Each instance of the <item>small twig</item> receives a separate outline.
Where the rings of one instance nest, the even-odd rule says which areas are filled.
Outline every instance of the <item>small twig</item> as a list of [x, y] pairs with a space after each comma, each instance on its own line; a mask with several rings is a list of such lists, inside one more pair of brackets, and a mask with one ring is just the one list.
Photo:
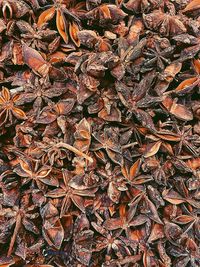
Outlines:
[[175, 90], [171, 90], [171, 91], [164, 92], [163, 95], [163, 96], [168, 95], [169, 95], [175, 92]]
[[17, 237], [17, 235], [21, 226], [21, 223], [22, 219], [20, 214], [19, 214], [16, 219], [15, 229], [14, 230], [10, 243], [9, 249], [7, 255], [8, 257], [11, 256], [13, 248], [14, 245]]
[[74, 147], [68, 144], [61, 142], [57, 144], [56, 143], [56, 147], [62, 148], [60, 147], [62, 147], [67, 149], [73, 152], [79, 156], [83, 157], [89, 161], [89, 162], [93, 163], [93, 159], [91, 157], [84, 153], [80, 151]]
[[12, 95], [20, 92], [24, 91], [23, 87], [21, 86], [22, 87], [18, 87], [11, 89], [10, 88], [10, 92]]
[[130, 143], [126, 145], [124, 145], [123, 144], [122, 149], [130, 148], [128, 147], [134, 146], [138, 144], [137, 142], [132, 142], [134, 143]]

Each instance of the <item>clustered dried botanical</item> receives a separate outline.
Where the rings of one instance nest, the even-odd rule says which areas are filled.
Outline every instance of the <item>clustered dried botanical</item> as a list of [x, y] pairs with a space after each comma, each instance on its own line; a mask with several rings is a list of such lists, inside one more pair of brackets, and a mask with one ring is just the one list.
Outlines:
[[200, 267], [200, 77], [200, 0], [64, 0], [0, 0], [0, 148], [0, 267], [29, 267], [120, 267]]

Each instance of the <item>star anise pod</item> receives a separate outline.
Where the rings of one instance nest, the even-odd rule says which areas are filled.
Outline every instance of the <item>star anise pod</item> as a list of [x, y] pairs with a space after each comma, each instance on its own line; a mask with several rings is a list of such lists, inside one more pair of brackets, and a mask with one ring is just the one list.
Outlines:
[[190, 212], [185, 206], [185, 213], [187, 214], [183, 214], [179, 215], [173, 219], [173, 222], [177, 224], [185, 226], [184, 227], [184, 233], [186, 233], [190, 231], [194, 231], [194, 232], [198, 239], [200, 238], [199, 220], [198, 212], [199, 211], [195, 210], [192, 212]]
[[80, 43], [77, 34], [79, 30], [80, 21], [79, 17], [81, 13], [84, 13], [84, 3], [82, 2], [75, 4], [75, 1], [69, 2], [65, 0], [53, 0], [54, 4], [48, 9], [42, 12], [38, 19], [38, 26], [40, 26], [45, 23], [52, 19], [56, 12], [56, 25], [59, 33], [62, 37], [66, 44], [67, 43], [68, 43], [69, 36], [76, 46], [80, 46]]
[[106, 185], [107, 189], [108, 196], [113, 202], [118, 203], [120, 199], [121, 192], [128, 190], [128, 189], [125, 182], [120, 170], [121, 169], [117, 167], [113, 170], [111, 170], [111, 168], [109, 164], [108, 164], [105, 166], [105, 170], [103, 169], [98, 170], [97, 173], [103, 178], [101, 187], [104, 188]]
[[39, 123], [43, 123], [48, 124], [54, 122], [60, 116], [66, 115], [70, 113], [73, 108], [75, 104], [75, 99], [71, 98], [67, 98], [69, 99], [62, 100], [55, 104], [54, 103], [50, 103], [50, 105], [46, 107], [43, 108], [38, 117], [37, 122]]
[[200, 71], [200, 4], [199, 0], [22, 0], [0, 0], [0, 97], [0, 266], [53, 267], [120, 267], [200, 267], [199, 243], [200, 239], [199, 215], [200, 203]]
[[75, 222], [74, 226], [74, 230], [73, 249], [74, 257], [80, 262], [87, 266], [91, 263], [90, 262], [92, 255], [92, 251], [93, 239], [94, 231], [91, 230], [89, 221], [86, 215], [82, 213], [82, 214], [78, 216]]
[[47, 24], [45, 24], [40, 27], [38, 27], [35, 23], [31, 28], [30, 24], [23, 20], [18, 20], [16, 23], [16, 24], [19, 29], [21, 33], [20, 35], [22, 39], [27, 45], [32, 47], [32, 48], [40, 50], [47, 51], [48, 47], [48, 41], [52, 41], [56, 34], [56, 31], [51, 30], [47, 28]]
[[13, 116], [17, 118], [18, 119], [23, 120], [27, 119], [26, 114], [19, 108], [15, 106], [15, 104], [19, 97], [19, 95], [17, 95], [11, 96], [10, 92], [7, 88], [3, 87], [0, 98], [0, 127], [8, 122], [11, 124], [13, 124]]
[[108, 39], [97, 35], [95, 31], [87, 30], [82, 30], [78, 32], [78, 37], [80, 41], [81, 44], [89, 48], [93, 48], [97, 51], [99, 52], [108, 51], [110, 50], [110, 43]]
[[[38, 51], [28, 46], [24, 43], [23, 42], [22, 49], [22, 54], [24, 63], [28, 65], [32, 70], [35, 74], [45, 78], [49, 78], [53, 79], [57, 81], [62, 81], [66, 79], [66, 76], [64, 70], [59, 69], [53, 66], [52, 62], [51, 64], [51, 61], [49, 62], [45, 59], [43, 57]], [[63, 53], [62, 56], [63, 58]]]
[[45, 197], [58, 198], [63, 198], [62, 203], [60, 214], [60, 217], [62, 217], [66, 214], [70, 207], [72, 203], [76, 206], [83, 212], [85, 212], [84, 199], [83, 197], [93, 197], [95, 192], [97, 191], [97, 188], [89, 188], [85, 185], [84, 184], [82, 180], [82, 176], [77, 175], [73, 177], [73, 173], [70, 172], [66, 170], [63, 170], [63, 183], [60, 184], [60, 187], [46, 193]]
[[30, 261], [36, 260], [39, 256], [41, 259], [41, 263], [43, 260], [41, 256], [45, 241], [41, 238], [38, 238], [35, 242], [34, 238], [30, 238], [30, 234], [28, 233], [24, 233], [24, 235], [18, 235], [16, 240], [17, 246], [16, 245], [15, 255], [16, 255], [21, 258], [25, 261], [26, 260], [32, 262]]
[[123, 163], [122, 152], [120, 145], [118, 142], [119, 137], [117, 133], [113, 129], [109, 128], [105, 128], [103, 132], [93, 133], [93, 136], [97, 142], [93, 143], [93, 145], [90, 150], [97, 151], [100, 149], [105, 149], [110, 159], [114, 162], [120, 165]]
[[161, 35], [166, 36], [172, 36], [186, 32], [186, 28], [179, 18], [173, 15], [168, 14], [163, 12], [159, 10], [154, 10], [153, 12], [146, 15], [143, 15], [145, 25], [150, 29], [156, 31], [158, 31]]
[[119, 208], [119, 217], [113, 218], [109, 218], [105, 221], [103, 225], [105, 229], [110, 230], [115, 230], [120, 229], [122, 233], [124, 231], [125, 231], [126, 237], [131, 240], [131, 235], [132, 237], [131, 230], [132, 232], [131, 227], [137, 227], [145, 224], [146, 223], [148, 224], [149, 219], [145, 215], [141, 215], [135, 216], [134, 217], [136, 209], [131, 206], [128, 211], [123, 203], [121, 204]]
[[[129, 242], [126, 240], [121, 236], [119, 231], [115, 233], [111, 231], [109, 231], [104, 227], [94, 222], [92, 222], [92, 227], [101, 235], [95, 238], [94, 247], [93, 249], [95, 252], [98, 251], [106, 250], [106, 254], [105, 258], [110, 259], [111, 257], [112, 251], [116, 256], [121, 257], [125, 257], [125, 255], [131, 255], [131, 251], [127, 244]], [[125, 243], [126, 241], [128, 242], [126, 243]]]
[[200, 4], [199, 0], [194, 0], [190, 2], [189, 2], [187, 6], [184, 8], [182, 12], [192, 14], [192, 13], [196, 15], [197, 17], [199, 14], [200, 8]]
[[43, 236], [48, 244], [49, 244], [49, 246], [53, 247], [58, 250], [60, 249], [64, 238], [64, 230], [58, 215], [59, 215], [59, 213], [57, 209], [54, 205], [49, 202], [46, 205], [41, 208], [40, 213], [43, 220], [43, 227], [42, 232]]
[[178, 246], [180, 247], [173, 246], [168, 249], [168, 254], [175, 257], [175, 259], [173, 262], [174, 266], [187, 266], [189, 263], [189, 266], [197, 266], [200, 264], [198, 247], [196, 243], [190, 238], [186, 238], [183, 238], [181, 246], [182, 247]]
[[18, 190], [19, 186], [19, 182], [18, 182], [16, 177], [14, 173], [10, 170], [5, 170], [0, 176], [0, 187], [2, 191], [3, 195], [3, 204], [9, 206], [14, 206], [17, 200], [20, 196]]
[[144, 71], [148, 71], [152, 70], [155, 65], [159, 71], [163, 70], [164, 69], [166, 64], [169, 65], [171, 61], [170, 60], [170, 56], [172, 55], [174, 48], [171, 46], [164, 49], [161, 49], [158, 44], [157, 45], [156, 43], [154, 48], [147, 48], [147, 50], [142, 53], [148, 58], [144, 61], [144, 66], [142, 70]]
[[[197, 156], [198, 156], [198, 152], [196, 147], [195, 144], [195, 137], [196, 136], [192, 135], [191, 128], [186, 126], [183, 126], [182, 129], [181, 129], [176, 126], [174, 127], [177, 129], [177, 133], [180, 137], [180, 140], [178, 144], [176, 145], [175, 150], [176, 155], [180, 154], [184, 148], [194, 155]], [[198, 137], [197, 135], [196, 140]]]
[[200, 86], [200, 60], [198, 59], [194, 59], [193, 62], [193, 67], [196, 75], [189, 78], [180, 83], [177, 88], [172, 91], [170, 91], [178, 95], [183, 95], [187, 93], [190, 93], [196, 86]]
[[86, 18], [87, 18], [91, 20], [91, 22], [98, 24], [101, 26], [115, 24], [128, 15], [120, 9], [120, 8], [115, 5], [109, 4], [102, 4], [97, 7], [88, 12], [87, 11]]
[[43, 142], [38, 142], [36, 143], [36, 147], [33, 151], [33, 153], [30, 150], [30, 154], [33, 154], [37, 155], [38, 158], [41, 158], [41, 162], [44, 164], [49, 164], [52, 166], [60, 167], [64, 165], [64, 161], [67, 157], [68, 154], [67, 153], [66, 149], [58, 146], [59, 142], [63, 141], [60, 139], [53, 139], [46, 137], [44, 137], [42, 141]]
[[0, 3], [1, 9], [2, 7], [2, 12], [5, 19], [11, 19], [13, 17], [19, 18], [30, 12], [31, 10], [30, 6], [24, 1], [22, 0], [17, 1], [17, 2], [13, 0], [8, 0], [4, 1], [2, 0]]
[[177, 179], [173, 184], [175, 186], [175, 190], [173, 189], [167, 189], [163, 191], [163, 199], [164, 199], [170, 203], [173, 204], [178, 205], [182, 203], [187, 203], [193, 207], [197, 209], [199, 209], [200, 205], [199, 202], [191, 197], [191, 193], [188, 189], [186, 185], [186, 183], [182, 178]]
[[133, 113], [136, 117], [142, 124], [145, 128], [147, 128], [151, 131], [156, 131], [153, 121], [150, 115], [143, 108], [147, 108], [152, 105], [155, 105], [163, 100], [162, 99], [161, 97], [150, 96], [148, 92], [154, 79], [155, 75], [154, 73], [149, 73], [140, 81], [139, 85], [134, 83], [134, 87], [132, 88], [128, 86], [124, 83], [120, 81], [121, 82], [116, 82], [116, 90], [118, 91], [119, 99], [121, 100], [122, 104], [126, 106], [128, 108], [129, 112]]
[[34, 78], [28, 81], [23, 87], [25, 92], [22, 92], [17, 100], [18, 105], [23, 105], [34, 102], [33, 103], [33, 109], [36, 114], [36, 116], [38, 116], [40, 111], [44, 104], [44, 103], [49, 104], [53, 104], [52, 100], [51, 99], [55, 97], [57, 97], [63, 94], [67, 91], [67, 88], [65, 84], [54, 83], [52, 84], [47, 78], [43, 78], [39, 79], [38, 77], [34, 77]]
[[7, 224], [10, 228], [14, 225], [15, 225], [13, 235], [12, 235], [7, 255], [10, 256], [12, 252], [17, 236], [23, 224], [26, 230], [33, 232], [35, 234], [39, 234], [39, 230], [31, 220], [38, 218], [39, 214], [36, 210], [35, 212], [35, 207], [34, 205], [30, 205], [29, 195], [25, 194], [22, 198], [19, 206], [17, 205], [13, 206], [12, 208], [2, 209], [0, 210], [0, 214], [5, 216], [8, 219]]
[[128, 10], [133, 11], [136, 13], [146, 13], [152, 9], [158, 9], [161, 5], [162, 1], [150, 0], [128, 0], [124, 5]]
[[26, 184], [30, 182], [31, 182], [33, 188], [34, 186], [35, 188], [35, 183], [39, 189], [42, 189], [44, 187], [43, 184], [48, 185], [54, 186], [58, 186], [58, 182], [57, 178], [52, 175], [50, 175], [50, 173], [52, 169], [50, 166], [45, 165], [41, 167], [39, 166], [39, 162], [37, 161], [32, 161], [29, 159], [24, 157], [24, 158], [19, 159], [19, 164], [14, 170], [14, 172], [18, 174], [19, 176], [23, 178], [22, 184]]

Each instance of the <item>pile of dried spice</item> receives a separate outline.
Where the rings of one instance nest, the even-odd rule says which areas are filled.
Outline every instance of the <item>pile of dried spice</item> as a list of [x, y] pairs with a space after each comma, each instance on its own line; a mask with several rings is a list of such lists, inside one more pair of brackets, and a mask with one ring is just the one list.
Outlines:
[[0, 267], [107, 267], [200, 267], [200, 64], [200, 0], [48, 0], [0, 0], [0, 191]]

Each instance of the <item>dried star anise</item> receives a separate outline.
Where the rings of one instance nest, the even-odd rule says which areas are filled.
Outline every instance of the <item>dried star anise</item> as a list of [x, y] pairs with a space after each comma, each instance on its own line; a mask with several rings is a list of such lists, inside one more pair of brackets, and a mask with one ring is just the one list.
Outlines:
[[56, 13], [56, 25], [59, 33], [62, 37], [65, 42], [68, 43], [69, 35], [74, 43], [78, 46], [80, 46], [80, 42], [79, 42], [77, 34], [79, 30], [80, 19], [79, 18], [80, 14], [85, 12], [83, 8], [84, 8], [84, 2], [81, 2], [77, 4], [73, 5], [74, 1], [69, 2], [65, 0], [54, 0], [54, 4], [48, 9], [42, 12], [38, 19], [38, 25], [39, 27], [53, 18], [55, 13]]
[[66, 86], [64, 84], [60, 86], [58, 83], [52, 84], [48, 80], [43, 78], [39, 79], [37, 78], [39, 77], [35, 77], [32, 82], [31, 80], [27, 82], [28, 83], [24, 85], [24, 93], [21, 93], [16, 102], [20, 105], [28, 104], [33, 102], [33, 109], [36, 113], [38, 115], [41, 110], [42, 106], [43, 108], [43, 103], [49, 104], [53, 103], [51, 99], [55, 97], [57, 97], [65, 93], [67, 90]]
[[20, 206], [16, 205], [15, 205], [11, 208], [1, 209], [0, 212], [1, 216], [4, 215], [7, 219], [6, 226], [10, 228], [14, 225], [15, 225], [12, 237], [11, 238], [9, 248], [7, 254], [9, 256], [11, 255], [16, 239], [21, 227], [24, 226], [26, 230], [33, 232], [35, 234], [39, 234], [39, 230], [38, 229], [31, 220], [36, 219], [39, 215], [38, 211], [34, 213], [34, 211], [36, 207], [34, 205], [30, 205], [29, 196], [30, 195], [24, 195], [21, 200]]
[[48, 41], [52, 41], [56, 34], [56, 31], [50, 30], [47, 27], [47, 25], [42, 25], [41, 28], [37, 27], [37, 26], [35, 23], [32, 28], [26, 21], [20, 20], [16, 22], [16, 24], [19, 29], [21, 33], [20, 35], [22, 38], [22, 39], [27, 45], [39, 50], [47, 51], [48, 45]]
[[0, 266], [53, 267], [131, 267], [196, 267], [200, 265], [200, 124], [200, 0], [36, 0], [0, 0], [0, 81], [1, 85], [0, 100]]
[[19, 95], [11, 96], [10, 91], [6, 88], [4, 87], [1, 92], [0, 101], [0, 112], [1, 110], [0, 117], [0, 122], [1, 120], [0, 126], [4, 125], [9, 122], [11, 125], [13, 122], [13, 116], [17, 118], [18, 119], [23, 120], [27, 119], [26, 115], [23, 110], [22, 110], [16, 106], [15, 105], [19, 97]]
[[174, 48], [170, 46], [163, 49], [156, 43], [155, 44], [153, 48], [147, 48], [147, 50], [142, 53], [147, 57], [147, 60], [144, 61], [144, 66], [143, 71], [148, 70], [146, 71], [154, 69], [154, 66], [156, 66], [158, 70], [162, 71], [165, 67], [165, 64], [169, 65], [170, 63], [170, 59], [168, 59], [172, 53], [174, 49]]
[[97, 189], [88, 187], [80, 180], [82, 180], [82, 176], [78, 176], [78, 175], [73, 177], [73, 174], [68, 171], [63, 171], [63, 182], [64, 183], [60, 184], [60, 187], [46, 193], [46, 197], [57, 198], [64, 197], [62, 201], [62, 205], [61, 208], [60, 217], [63, 217], [69, 209], [72, 202], [76, 206], [83, 212], [85, 212], [84, 201], [83, 196], [93, 197], [95, 192], [97, 191]]
[[23, 178], [22, 184], [26, 184], [30, 182], [34, 188], [35, 182], [40, 190], [41, 188], [42, 190], [42, 184], [47, 184], [53, 186], [58, 186], [58, 179], [53, 176], [49, 175], [49, 174], [51, 171], [51, 167], [43, 165], [40, 169], [39, 165], [39, 161], [33, 162], [27, 158], [23, 158], [19, 159], [19, 166], [17, 166], [14, 170], [14, 172], [18, 174], [21, 178], [22, 176]]

